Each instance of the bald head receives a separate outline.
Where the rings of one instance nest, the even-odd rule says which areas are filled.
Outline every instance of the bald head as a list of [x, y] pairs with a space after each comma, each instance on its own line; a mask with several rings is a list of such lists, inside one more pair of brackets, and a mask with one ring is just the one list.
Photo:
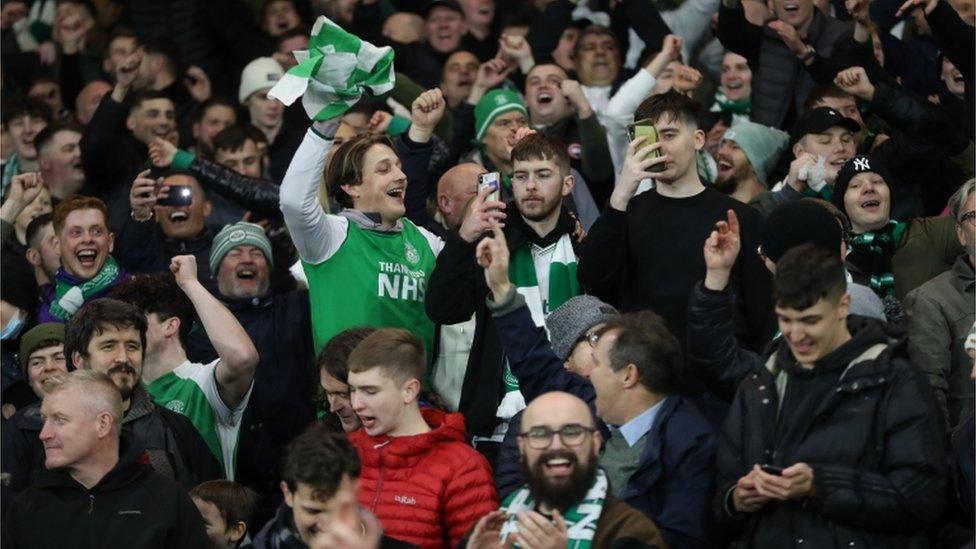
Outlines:
[[460, 225], [466, 205], [477, 193], [477, 187], [478, 175], [488, 172], [482, 166], [472, 163], [464, 163], [455, 166], [445, 172], [438, 182], [437, 191], [437, 200], [438, 210], [444, 218], [449, 228], [456, 230]]
[[86, 85], [80, 92], [77, 97], [75, 103], [75, 110], [78, 121], [83, 125], [87, 124], [91, 119], [98, 105], [103, 97], [112, 90], [112, 86], [107, 82], [99, 80], [95, 80]]
[[538, 426], [547, 426], [551, 428], [559, 428], [564, 425], [571, 424], [577, 424], [589, 427], [595, 427], [593, 417], [589, 407], [582, 399], [571, 394], [563, 392], [548, 392], [531, 401], [524, 411], [521, 420], [521, 428], [523, 432]]

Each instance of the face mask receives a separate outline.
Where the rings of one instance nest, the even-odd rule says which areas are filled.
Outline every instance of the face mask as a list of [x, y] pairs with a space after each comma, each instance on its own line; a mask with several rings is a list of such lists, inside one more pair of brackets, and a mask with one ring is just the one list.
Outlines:
[[26, 314], [19, 308], [16, 313], [8, 322], [0, 333], [0, 340], [9, 340], [17, 338], [24, 327]]

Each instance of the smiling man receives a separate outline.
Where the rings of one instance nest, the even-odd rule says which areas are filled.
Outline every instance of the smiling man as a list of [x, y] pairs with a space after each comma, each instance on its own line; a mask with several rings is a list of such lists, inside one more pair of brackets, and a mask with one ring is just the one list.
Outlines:
[[38, 133], [35, 142], [38, 158], [38, 167], [53, 200], [59, 201], [79, 192], [85, 184], [85, 176], [81, 162], [81, 151], [79, 145], [81, 138], [81, 130], [80, 126], [60, 124], [48, 127]]
[[40, 307], [38, 314], [39, 321], [66, 322], [86, 302], [106, 295], [128, 276], [111, 255], [114, 248], [114, 236], [107, 227], [108, 215], [105, 203], [96, 198], [75, 195], [59, 203], [53, 214], [53, 224], [61, 256], [61, 267], [56, 271], [54, 284], [45, 289], [44, 302]]
[[850, 302], [843, 265], [836, 252], [808, 243], [788, 251], [777, 264], [775, 283], [776, 312], [783, 337], [767, 352], [765, 365], [741, 383], [719, 439], [718, 459], [719, 479], [713, 506], [742, 547], [784, 547], [801, 540], [813, 547], [838, 547], [855, 538], [872, 547], [925, 542], [926, 530], [937, 522], [943, 505], [945, 434], [933, 395], [922, 371], [908, 361], [906, 340], [878, 321], [849, 315]]
[[348, 363], [352, 408], [360, 419], [362, 428], [348, 435], [363, 465], [358, 494], [360, 503], [377, 515], [386, 533], [393, 538], [426, 548], [454, 547], [479, 518], [497, 507], [497, 499], [490, 468], [484, 457], [466, 443], [463, 415], [456, 413], [446, 413], [433, 408], [420, 408], [418, 399], [427, 363], [421, 341], [404, 329], [380, 329], [364, 339], [351, 353]]
[[746, 119], [733, 119], [733, 124], [725, 133], [720, 143], [716, 160], [718, 169], [714, 187], [743, 203], [748, 203], [767, 189], [767, 177], [787, 143], [788, 135], [782, 131], [751, 122]]

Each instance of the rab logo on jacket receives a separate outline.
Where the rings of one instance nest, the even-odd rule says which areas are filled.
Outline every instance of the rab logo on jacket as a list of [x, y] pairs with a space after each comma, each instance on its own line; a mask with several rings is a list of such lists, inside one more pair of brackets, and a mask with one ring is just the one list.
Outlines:
[[394, 500], [398, 503], [405, 505], [412, 505], [410, 506], [416, 505], [416, 499], [409, 496], [398, 495], [394, 495]]

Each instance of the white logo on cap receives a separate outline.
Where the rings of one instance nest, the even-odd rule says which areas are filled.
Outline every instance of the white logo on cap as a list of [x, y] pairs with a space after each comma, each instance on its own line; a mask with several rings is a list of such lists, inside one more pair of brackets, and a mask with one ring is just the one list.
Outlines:
[[495, 97], [495, 101], [497, 105], [503, 105], [507, 103], [508, 102], [508, 98], [504, 95], [499, 94]]
[[828, 111], [830, 115], [835, 116], [839, 115], [838, 114], [835, 110], [831, 109]]
[[862, 171], [871, 170], [868, 159], [866, 158], [856, 158], [854, 161], [855, 170]]
[[227, 237], [229, 241], [234, 242], [238, 242], [244, 240], [246, 237], [246, 233], [243, 229], [238, 229], [231, 232]]

